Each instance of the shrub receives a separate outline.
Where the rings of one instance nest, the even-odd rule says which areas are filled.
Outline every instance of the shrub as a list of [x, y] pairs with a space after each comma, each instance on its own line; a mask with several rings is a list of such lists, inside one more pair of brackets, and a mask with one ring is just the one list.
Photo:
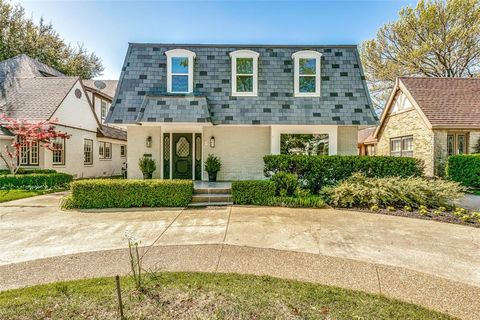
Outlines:
[[332, 205], [340, 207], [363, 207], [367, 208], [376, 205], [384, 208], [390, 206], [397, 208], [408, 206], [415, 208], [419, 208], [423, 206], [430, 208], [449, 206], [451, 202], [461, 197], [464, 190], [458, 183], [450, 181], [440, 180], [429, 180], [418, 177], [403, 178], [397, 177], [375, 178], [368, 178], [361, 174], [355, 174], [335, 187], [327, 187], [322, 189], [322, 193], [326, 195], [328, 200]]
[[209, 154], [205, 162], [205, 171], [209, 173], [217, 173], [221, 168], [221, 162], [219, 158], [211, 154]]
[[[56, 173], [56, 171], [52, 169], [35, 169], [19, 168], [17, 172], [16, 173], [17, 175], [30, 174], [49, 174]], [[10, 175], [10, 170], [0, 170], [0, 175]]]
[[302, 197], [274, 197], [270, 199], [269, 205], [274, 206], [288, 207], [299, 208], [321, 208], [325, 207], [325, 201], [321, 197], [313, 195]]
[[156, 165], [155, 160], [149, 157], [145, 157], [140, 158], [138, 164], [141, 171], [143, 173], [144, 179], [151, 179], [154, 171], [156, 170]]
[[296, 175], [284, 172], [278, 172], [271, 177], [271, 179], [275, 184], [276, 188], [276, 192], [275, 190], [277, 196], [292, 196], [295, 192], [297, 188], [298, 184], [298, 179]]
[[275, 182], [268, 180], [246, 180], [242, 181], [232, 181], [232, 191], [233, 201], [235, 204], [248, 205], [268, 205], [270, 201], [275, 195]]
[[71, 184], [72, 198], [65, 203], [70, 207], [89, 209], [87, 208], [118, 208], [141, 207], [182, 207], [187, 205], [191, 202], [193, 191], [193, 183], [189, 180], [133, 180], [99, 179], [76, 181]]
[[356, 172], [360, 172], [369, 177], [380, 177], [397, 176], [401, 177], [420, 176], [423, 174], [423, 165], [421, 161], [417, 159], [406, 157], [399, 157], [379, 156], [371, 157], [349, 156], [316, 156], [294, 155], [268, 155], [263, 158], [265, 163], [264, 170], [265, 176], [270, 176], [278, 172], [284, 172], [296, 174], [299, 180], [306, 182], [306, 186], [314, 193], [318, 192], [323, 186], [330, 186], [346, 179]]
[[43, 173], [41, 174], [31, 174], [9, 175], [0, 175], [0, 189], [25, 189], [29, 190], [42, 189], [48, 189], [61, 188], [65, 187], [72, 181], [73, 177], [70, 175], [62, 173], [53, 173], [47, 174]]
[[470, 187], [476, 188], [480, 188], [480, 154], [473, 154], [471, 155], [462, 155], [450, 156], [447, 161], [447, 167], [446, 172], [449, 179], [459, 182], [465, 186]]

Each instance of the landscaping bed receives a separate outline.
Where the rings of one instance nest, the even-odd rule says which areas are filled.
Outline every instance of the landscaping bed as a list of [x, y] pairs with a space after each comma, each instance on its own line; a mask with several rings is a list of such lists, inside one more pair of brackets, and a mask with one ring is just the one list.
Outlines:
[[[147, 274], [146, 282], [143, 290], [137, 290], [130, 277], [121, 278], [122, 294], [125, 318], [130, 319], [365, 319], [453, 319], [452, 317], [415, 305], [387, 298], [382, 296], [328, 286], [269, 277], [231, 274], [183, 273], [162, 273], [158, 274]], [[79, 318], [100, 319], [119, 319], [114, 278], [98, 278], [36, 286], [28, 288], [0, 292], [0, 318], [5, 320], [18, 319], [75, 319]]]

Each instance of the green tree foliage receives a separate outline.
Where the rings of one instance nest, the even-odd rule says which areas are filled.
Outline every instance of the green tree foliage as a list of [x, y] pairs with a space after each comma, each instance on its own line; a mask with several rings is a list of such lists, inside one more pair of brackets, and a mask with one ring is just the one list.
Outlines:
[[54, 68], [67, 75], [75, 76], [79, 76], [84, 79], [89, 79], [99, 75], [104, 69], [100, 58], [93, 53], [89, 53], [82, 44], [73, 45], [65, 43], [60, 37], [51, 24], [45, 24], [42, 18], [38, 24], [25, 16], [25, 10], [19, 5], [14, 5], [4, 0], [0, 0], [0, 61], [10, 58], [23, 53], [44, 63]]
[[480, 0], [423, 0], [418, 2], [416, 7], [405, 7], [400, 11], [398, 20], [384, 25], [378, 32], [375, 39], [364, 42], [361, 47], [361, 55], [363, 64], [373, 98], [378, 106], [382, 107], [392, 88], [396, 77], [403, 76], [450, 77], [477, 77], [480, 73]]

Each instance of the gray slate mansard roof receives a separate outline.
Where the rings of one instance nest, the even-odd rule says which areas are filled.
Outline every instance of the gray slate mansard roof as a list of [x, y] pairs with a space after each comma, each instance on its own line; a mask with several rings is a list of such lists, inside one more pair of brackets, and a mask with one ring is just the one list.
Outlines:
[[[377, 121], [369, 95], [356, 46], [330, 46], [204, 45], [146, 44], [131, 43], [128, 49], [114, 100], [106, 121], [107, 123], [126, 124], [141, 122], [184, 122], [189, 119], [193, 122], [210, 122], [214, 124], [293, 124], [374, 125]], [[166, 93], [167, 71], [166, 51], [180, 48], [196, 52], [194, 67], [194, 97], [205, 97], [208, 115], [203, 108], [203, 100], [186, 96], [174, 98]], [[321, 68], [321, 97], [294, 97], [293, 78], [293, 63], [292, 54], [301, 50], [314, 50], [322, 53]], [[258, 97], [231, 97], [231, 59], [228, 53], [240, 49], [249, 49], [259, 53], [258, 72]], [[199, 101], [199, 105], [189, 105], [190, 101]]]

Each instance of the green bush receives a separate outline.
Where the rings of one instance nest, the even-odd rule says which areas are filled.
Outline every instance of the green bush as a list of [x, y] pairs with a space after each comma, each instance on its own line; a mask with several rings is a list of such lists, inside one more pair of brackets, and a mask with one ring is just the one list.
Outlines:
[[268, 155], [264, 157], [265, 166], [263, 171], [267, 177], [279, 172], [286, 172], [294, 174], [314, 193], [318, 192], [323, 186], [331, 186], [350, 177], [356, 172], [360, 172], [369, 177], [380, 177], [397, 176], [401, 177], [422, 176], [423, 172], [423, 165], [421, 161], [417, 159], [407, 157], [371, 156], [316, 156], [294, 155]]
[[417, 177], [402, 178], [398, 177], [374, 178], [368, 178], [361, 174], [356, 174], [334, 187], [325, 187], [321, 192], [330, 204], [339, 207], [357, 207], [370, 208], [373, 206], [403, 208], [406, 206], [417, 208], [423, 207], [432, 208], [450, 206], [454, 200], [459, 199], [462, 195], [465, 188], [455, 182], [443, 180], [428, 180], [423, 178]]
[[30, 174], [8, 175], [0, 175], [0, 189], [24, 189], [28, 190], [61, 188], [65, 187], [72, 181], [73, 177], [70, 175], [62, 173], [53, 173], [47, 174], [41, 173], [43, 174]]
[[105, 179], [92, 179], [88, 180], [74, 181], [71, 185], [72, 197], [68, 202], [68, 207], [81, 208], [85, 209], [92, 208], [118, 208], [141, 207], [182, 207], [187, 205], [191, 202], [193, 191], [193, 183], [189, 180], [127, 180]]
[[248, 205], [268, 205], [270, 200], [275, 196], [275, 191], [276, 187], [274, 182], [269, 180], [247, 180], [243, 181], [232, 181], [232, 191], [233, 201], [235, 204]]
[[290, 207], [297, 208], [321, 208], [325, 207], [325, 201], [321, 197], [313, 195], [302, 197], [274, 197], [270, 199], [269, 205], [274, 206]]
[[283, 172], [278, 172], [271, 177], [271, 180], [275, 183], [276, 189], [276, 196], [290, 196], [294, 195], [298, 185], [298, 179], [296, 175], [294, 174]]
[[446, 170], [447, 176], [451, 180], [459, 182], [464, 186], [476, 188], [480, 188], [480, 154], [472, 154], [470, 155], [462, 155], [450, 156], [447, 161], [447, 166]]
[[[20, 175], [27, 174], [49, 174], [56, 173], [56, 171], [52, 169], [35, 169], [19, 168], [16, 174]], [[10, 175], [10, 170], [3, 169], [1, 170], [0, 171], [0, 175]]]

